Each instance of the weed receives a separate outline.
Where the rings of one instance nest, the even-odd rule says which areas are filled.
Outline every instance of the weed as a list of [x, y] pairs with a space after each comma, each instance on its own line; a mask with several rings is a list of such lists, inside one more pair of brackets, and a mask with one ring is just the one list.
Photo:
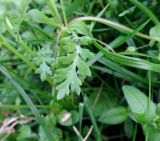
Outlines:
[[153, 1], [123, 0], [101, 0], [97, 1], [81, 0], [69, 1], [59, 0], [0, 0], [0, 73], [0, 108], [0, 140], [14, 140], [19, 141], [26, 140], [41, 141], [80, 140], [78, 141], [95, 140], [99, 141], [106, 140], [138, 140], [155, 141], [159, 140], [160, 136], [159, 132], [160, 128], [159, 94], [160, 74], [160, 27], [158, 13], [159, 4], [158, 0]]

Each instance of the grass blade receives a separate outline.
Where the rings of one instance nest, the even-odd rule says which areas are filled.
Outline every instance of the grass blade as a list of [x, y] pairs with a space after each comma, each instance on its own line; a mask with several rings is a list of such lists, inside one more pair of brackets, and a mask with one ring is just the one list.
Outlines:
[[[35, 66], [36, 65], [31, 62], [23, 55], [14, 48], [11, 44], [7, 42], [4, 36], [0, 34], [0, 42], [13, 53], [28, 65], [32, 68], [34, 69], [32, 70], [36, 70], [38, 68]], [[46, 80], [53, 86], [55, 86], [55, 85], [50, 77], [47, 76]]]
[[58, 24], [59, 22], [62, 27], [63, 25], [63, 23], [58, 10], [55, 3], [55, 0], [49, 0], [48, 5], [49, 6], [53, 16], [56, 16], [56, 18], [58, 22]]
[[115, 45], [115, 49], [118, 45], [119, 46], [123, 44], [129, 39], [133, 37], [141, 30], [148, 24], [150, 20], [148, 20], [139, 26], [132, 32], [122, 40], [121, 41], [120, 43], [119, 41], [119, 45], [118, 43], [116, 47]]
[[129, 0], [134, 4], [142, 11], [150, 18], [151, 18], [151, 19], [155, 24], [159, 24], [159, 22], [158, 18], [154, 15], [152, 11], [143, 4], [137, 0]]
[[37, 109], [27, 94], [24, 90], [19, 83], [17, 83], [14, 79], [8, 72], [6, 68], [2, 66], [0, 66], [0, 70], [2, 74], [3, 73], [12, 83], [16, 89], [25, 101], [32, 111], [36, 118], [37, 122], [39, 122], [39, 123], [42, 127], [46, 135], [47, 138], [48, 136], [48, 140], [51, 141], [56, 140], [56, 139], [51, 133], [48, 129], [45, 122], [41, 116], [40, 115]]
[[[113, 48], [118, 47], [117, 44], [119, 44], [121, 41], [122, 40], [126, 37], [123, 36], [119, 36], [115, 39], [110, 43], [109, 42], [109, 46], [111, 46]], [[104, 55], [100, 50], [95, 56], [95, 57], [88, 62], [88, 65], [91, 66], [92, 65]], [[107, 49], [107, 48], [106, 47], [106, 49]]]
[[63, 16], [64, 20], [65, 26], [67, 25], [67, 19], [65, 9], [64, 5], [63, 0], [60, 0], [61, 5], [62, 9]]
[[94, 40], [94, 44], [105, 56], [107, 58], [115, 62], [128, 66], [136, 68], [145, 70], [149, 70], [151, 71], [160, 73], [160, 65], [158, 64], [153, 63], [143, 59], [131, 57], [125, 56], [119, 55], [121, 54], [112, 53], [108, 51], [104, 48], [101, 46]]
[[[83, 115], [84, 105], [85, 104], [81, 103], [79, 105], [79, 131], [80, 135], [82, 131], [82, 127]], [[81, 140], [81, 137], [79, 135], [79, 141]]]
[[86, 95], [84, 95], [84, 100], [85, 106], [90, 118], [93, 125], [94, 130], [97, 136], [97, 140], [99, 141], [103, 140], [101, 138], [100, 131], [99, 131], [97, 123], [91, 108], [91, 106], [88, 101], [88, 99]]

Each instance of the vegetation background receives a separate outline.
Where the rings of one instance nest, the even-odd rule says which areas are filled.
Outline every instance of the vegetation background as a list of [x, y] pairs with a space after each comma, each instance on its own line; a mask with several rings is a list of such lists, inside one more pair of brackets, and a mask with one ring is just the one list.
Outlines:
[[95, 141], [131, 141], [160, 141], [160, 136], [160, 74], [160, 4], [160, 0], [55, 0], [0, 0], [0, 141]]

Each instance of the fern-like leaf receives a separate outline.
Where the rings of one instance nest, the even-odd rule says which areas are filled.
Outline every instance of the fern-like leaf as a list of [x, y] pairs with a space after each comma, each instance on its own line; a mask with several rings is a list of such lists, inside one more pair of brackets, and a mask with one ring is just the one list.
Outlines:
[[81, 90], [82, 81], [88, 76], [91, 76], [91, 72], [86, 62], [92, 58], [93, 58], [93, 53], [87, 49], [85, 49], [81, 46], [91, 44], [92, 42], [91, 38], [87, 36], [80, 36], [82, 37], [77, 36], [76, 32], [72, 32], [74, 31], [68, 33], [70, 34], [67, 37], [63, 37], [60, 41], [60, 49], [63, 55], [59, 56], [58, 61], [60, 68], [57, 69], [53, 78], [55, 83], [58, 85], [56, 89], [58, 90], [57, 99], [59, 100], [70, 94], [70, 92], [74, 92], [78, 95], [80, 94]]
[[53, 56], [52, 58], [53, 54], [52, 51], [47, 47], [45, 47], [41, 49], [36, 53], [36, 55], [33, 60], [34, 63], [38, 66], [39, 66], [38, 68], [35, 72], [40, 74], [40, 77], [42, 81], [46, 80], [46, 77], [47, 75], [52, 76], [53, 73], [52, 72], [51, 65], [54, 61]]

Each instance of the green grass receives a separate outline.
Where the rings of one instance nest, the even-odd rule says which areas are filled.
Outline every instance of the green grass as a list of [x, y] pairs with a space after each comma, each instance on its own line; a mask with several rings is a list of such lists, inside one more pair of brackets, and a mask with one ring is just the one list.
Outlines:
[[[0, 140], [31, 141], [59, 141], [63, 140], [68, 141], [74, 140], [85, 141], [126, 140], [139, 141], [143, 140], [150, 141], [157, 141], [160, 137], [160, 109], [159, 105], [160, 63], [160, 38], [159, 9], [160, 3], [156, 0], [152, 1], [146, 0], [95, 0], [91, 1], [87, 0], [22, 0], [1, 0], [0, 3], [0, 103]], [[31, 118], [35, 119], [26, 123], [21, 121]], [[8, 119], [15, 120], [4, 126]]]

